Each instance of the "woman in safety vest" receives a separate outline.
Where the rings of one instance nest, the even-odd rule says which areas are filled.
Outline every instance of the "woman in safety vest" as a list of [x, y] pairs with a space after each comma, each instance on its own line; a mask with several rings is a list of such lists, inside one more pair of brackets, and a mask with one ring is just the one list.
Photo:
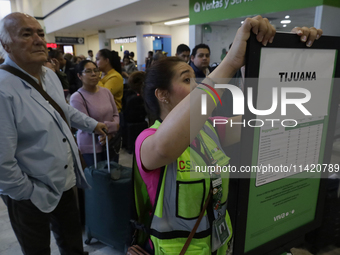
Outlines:
[[[143, 223], [148, 236], [147, 247], [155, 254], [180, 254], [187, 239], [202, 211], [203, 216], [185, 254], [205, 255], [210, 254], [226, 254], [232, 238], [232, 227], [228, 213], [226, 209], [228, 192], [228, 172], [218, 171], [218, 167], [227, 167], [230, 161], [221, 147], [237, 142], [240, 136], [240, 124], [237, 128], [226, 125], [217, 132], [208, 118], [215, 107], [214, 101], [208, 94], [222, 95], [223, 89], [213, 88], [224, 77], [223, 84], [227, 84], [231, 77], [243, 66], [247, 42], [251, 32], [257, 34], [257, 40], [264, 45], [273, 41], [275, 30], [268, 20], [258, 16], [253, 18], [247, 18], [237, 33], [231, 49], [221, 63], [203, 82], [196, 86], [190, 86], [191, 81], [195, 76], [193, 69], [186, 63], [175, 57], [165, 58], [156, 62], [147, 71], [143, 95], [147, 109], [157, 120], [152, 127], [143, 131], [136, 140], [134, 177], [135, 187], [135, 200], [138, 222]], [[322, 30], [295, 27], [295, 31], [308, 46], [321, 36]], [[206, 210], [202, 210], [205, 206], [208, 196], [210, 201], [207, 205]], [[235, 117], [234, 121], [241, 121], [241, 117]], [[143, 198], [143, 194], [147, 194], [147, 199]], [[206, 114], [202, 115], [205, 110]]]

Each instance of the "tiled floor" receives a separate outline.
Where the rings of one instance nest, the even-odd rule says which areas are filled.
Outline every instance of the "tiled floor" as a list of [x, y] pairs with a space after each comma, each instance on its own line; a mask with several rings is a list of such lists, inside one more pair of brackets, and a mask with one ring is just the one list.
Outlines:
[[[0, 201], [0, 255], [18, 255], [22, 254], [21, 250], [14, 233], [11, 227], [6, 207], [1, 198]], [[84, 249], [92, 255], [123, 255], [122, 253], [112, 248], [98, 242], [93, 238], [90, 245], [84, 244]], [[123, 150], [122, 150], [120, 156], [119, 163], [125, 166], [132, 167], [132, 156]], [[56, 255], [60, 254], [57, 246], [54, 239], [53, 234], [51, 234], [52, 238], [51, 239], [51, 254]], [[85, 236], [83, 236], [83, 240], [85, 240]]]

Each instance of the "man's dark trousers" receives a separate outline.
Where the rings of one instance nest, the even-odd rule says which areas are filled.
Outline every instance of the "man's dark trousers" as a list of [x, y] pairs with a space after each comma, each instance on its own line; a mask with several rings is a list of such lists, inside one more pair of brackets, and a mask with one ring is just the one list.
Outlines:
[[83, 255], [82, 231], [79, 216], [76, 197], [73, 189], [69, 190], [64, 192], [56, 208], [51, 213], [43, 213], [29, 200], [25, 200], [17, 201], [12, 199], [8, 196], [2, 196], [3, 199], [8, 208], [8, 211], [12, 227], [21, 246], [22, 251], [26, 255], [50, 255], [50, 224], [56, 240], [59, 250], [62, 255], [74, 255], [79, 254]]

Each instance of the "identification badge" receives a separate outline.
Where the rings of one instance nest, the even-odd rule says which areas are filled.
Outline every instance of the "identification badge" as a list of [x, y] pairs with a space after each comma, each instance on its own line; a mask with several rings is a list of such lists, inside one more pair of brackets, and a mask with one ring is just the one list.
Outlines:
[[213, 251], [217, 250], [219, 248], [223, 245], [224, 245], [230, 235], [230, 231], [226, 222], [225, 217], [223, 214], [222, 216], [221, 216], [213, 222], [213, 246]]
[[215, 210], [218, 210], [220, 207], [223, 194], [222, 191], [222, 179], [220, 178], [214, 180], [212, 180], [213, 194], [212, 198], [214, 211]]
[[222, 178], [221, 177], [212, 181], [213, 188], [217, 187], [221, 185], [222, 185]]

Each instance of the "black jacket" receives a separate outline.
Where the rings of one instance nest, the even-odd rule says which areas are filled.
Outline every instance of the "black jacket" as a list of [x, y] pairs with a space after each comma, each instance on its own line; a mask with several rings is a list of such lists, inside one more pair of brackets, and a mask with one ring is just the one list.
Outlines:
[[70, 93], [72, 94], [78, 90], [81, 86], [80, 80], [78, 79], [76, 71], [75, 65], [73, 65], [71, 61], [66, 60], [66, 64], [65, 73], [67, 76], [67, 81], [68, 79]]
[[[202, 72], [204, 71], [202, 71], [195, 66], [193, 62], [190, 61], [190, 65], [193, 69], [195, 73], [196, 78], [204, 78], [207, 76]], [[212, 70], [210, 66], [208, 66], [209, 72], [213, 71]]]

